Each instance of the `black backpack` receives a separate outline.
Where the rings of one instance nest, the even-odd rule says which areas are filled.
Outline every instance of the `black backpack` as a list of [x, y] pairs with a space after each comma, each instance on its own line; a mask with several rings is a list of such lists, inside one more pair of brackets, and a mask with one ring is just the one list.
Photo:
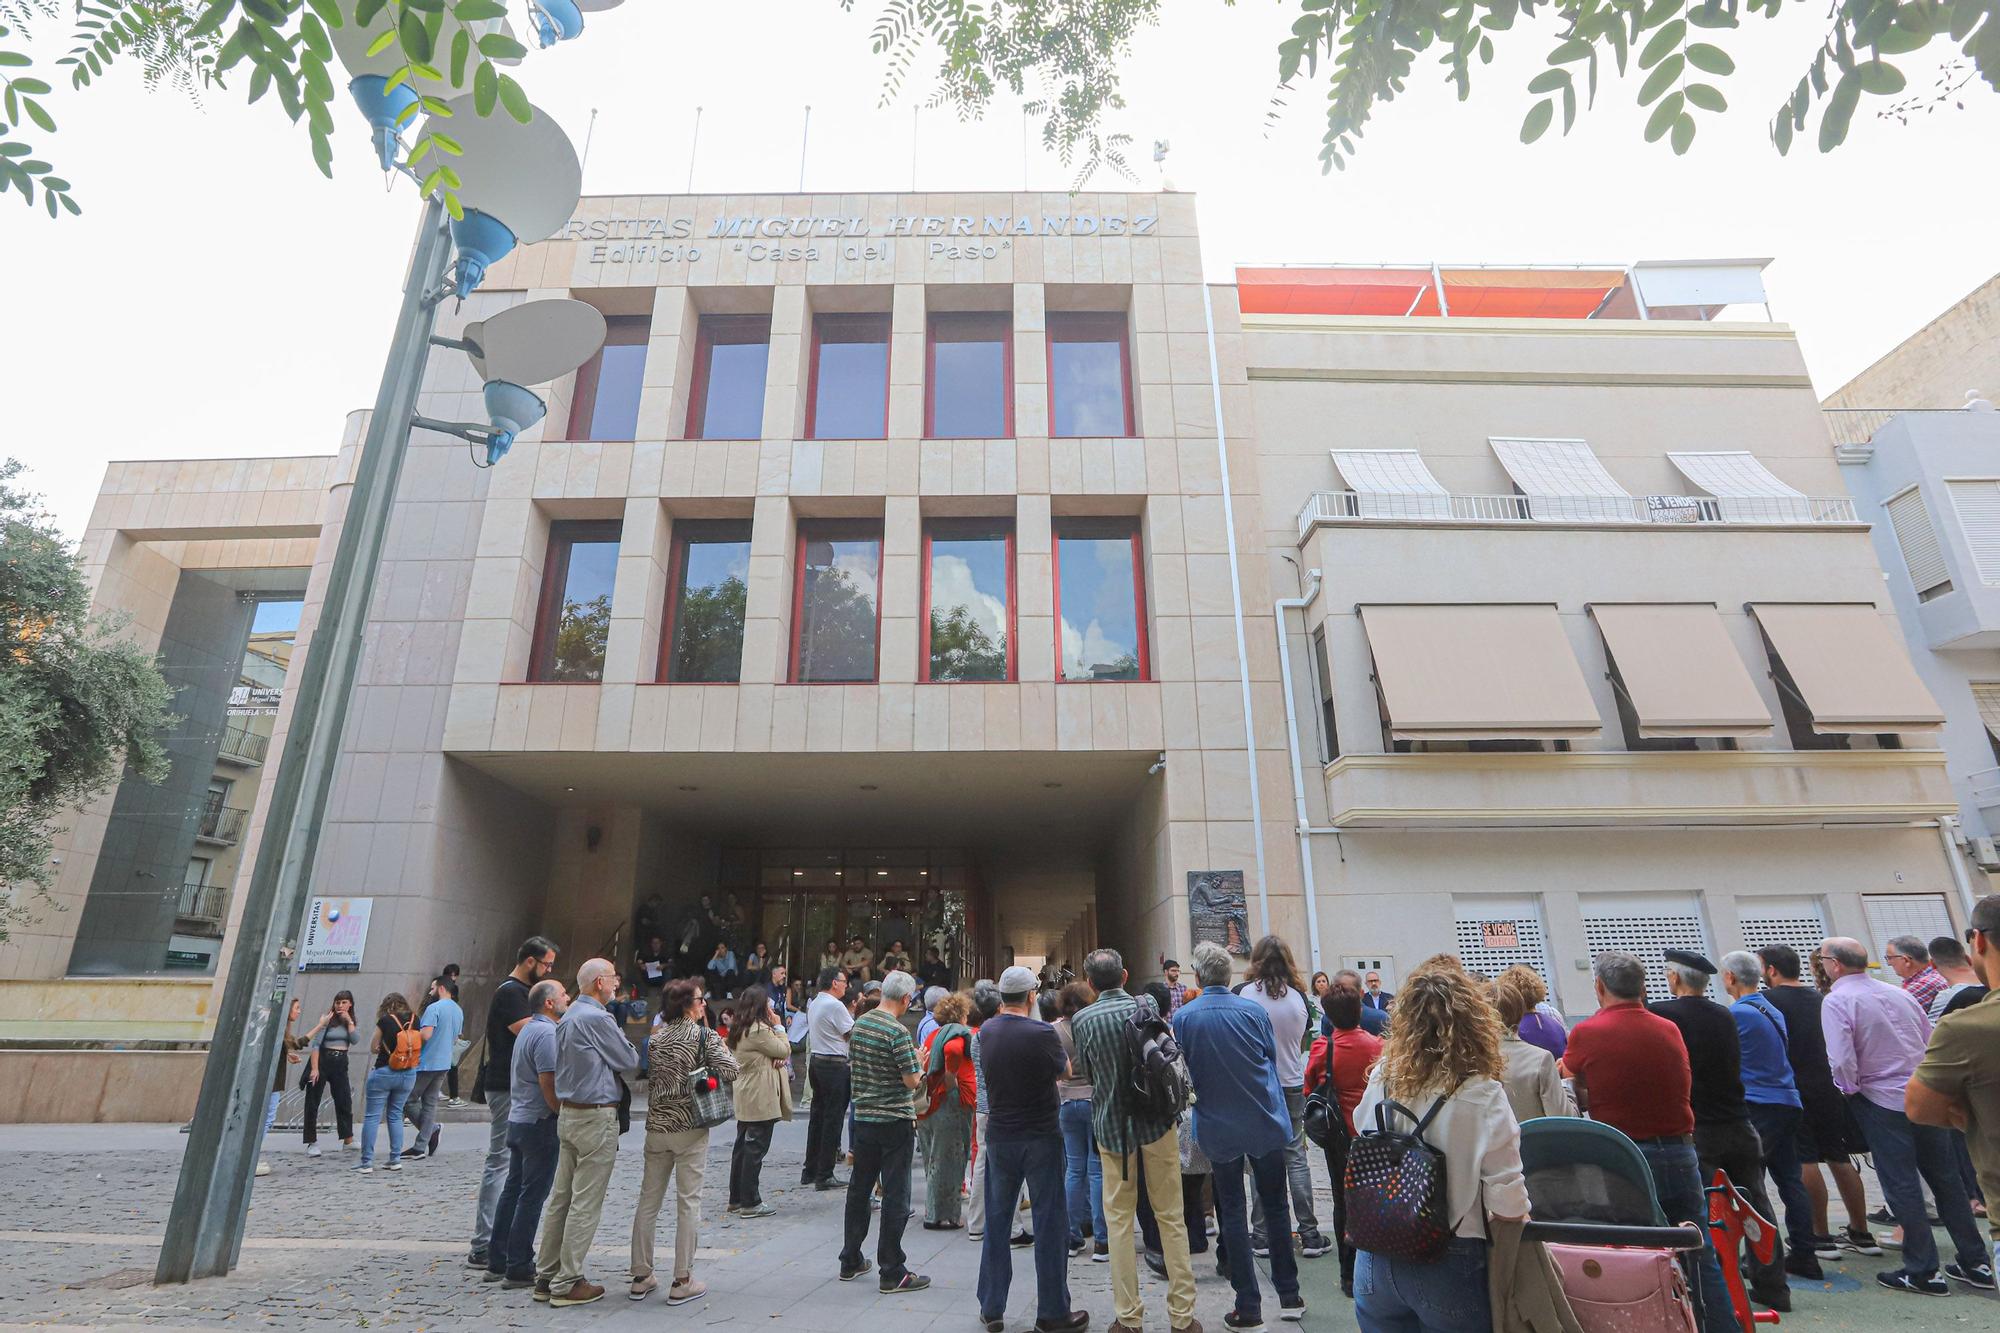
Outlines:
[[1167, 1022], [1152, 1005], [1136, 1005], [1124, 1021], [1123, 1036], [1126, 1053], [1126, 1093], [1128, 1114], [1137, 1119], [1176, 1121], [1189, 1104], [1189, 1090], [1180, 1051]]
[[[1423, 1139], [1424, 1133], [1452, 1093], [1441, 1095], [1421, 1118], [1403, 1104], [1386, 1099], [1375, 1106], [1375, 1127], [1362, 1130], [1348, 1146], [1344, 1176], [1347, 1239], [1358, 1250], [1419, 1263], [1433, 1263], [1443, 1254], [1451, 1238], [1444, 1154]], [[1400, 1116], [1414, 1124], [1408, 1133], [1392, 1127], [1392, 1118]]]

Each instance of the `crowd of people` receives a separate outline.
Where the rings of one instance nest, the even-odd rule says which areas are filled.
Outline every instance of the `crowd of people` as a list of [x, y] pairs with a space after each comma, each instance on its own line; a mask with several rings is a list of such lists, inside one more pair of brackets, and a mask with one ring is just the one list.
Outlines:
[[[556, 945], [532, 937], [490, 1002], [480, 1086], [492, 1124], [467, 1261], [491, 1281], [566, 1308], [607, 1294], [585, 1271], [637, 1078], [646, 1089], [643, 1179], [632, 1225], [628, 1296], [682, 1305], [705, 1294], [695, 1271], [710, 1131], [734, 1118], [726, 1212], [748, 1220], [772, 1216], [761, 1175], [775, 1125], [804, 1101], [808, 1122], [801, 1185], [845, 1194], [838, 1279], [873, 1276], [883, 1294], [925, 1289], [904, 1248], [916, 1161], [923, 1161], [922, 1226], [979, 1243], [978, 1319], [1001, 1330], [1017, 1250], [1033, 1250], [1038, 1330], [1083, 1330], [1089, 1319], [1070, 1299], [1069, 1262], [1109, 1264], [1118, 1333], [1143, 1328], [1142, 1264], [1164, 1279], [1168, 1327], [1195, 1333], [1193, 1255], [1211, 1253], [1234, 1293], [1225, 1328], [1266, 1327], [1257, 1259], [1267, 1259], [1279, 1319], [1303, 1318], [1300, 1262], [1334, 1252], [1363, 1333], [1445, 1333], [1492, 1326], [1488, 1268], [1495, 1238], [1531, 1215], [1519, 1126], [1538, 1117], [1588, 1115], [1636, 1143], [1666, 1219], [1707, 1229], [1707, 1184], [1718, 1170], [1785, 1235], [1768, 1261], [1742, 1259], [1751, 1299], [1788, 1310], [1787, 1276], [1822, 1277], [1822, 1263], [1901, 1250], [1875, 1280], [1892, 1291], [1945, 1296], [1956, 1286], [1992, 1291], [1999, 1248], [1976, 1223], [2000, 1180], [2000, 965], [2000, 895], [1978, 902], [1965, 940], [1894, 938], [1884, 953], [1901, 986], [1874, 979], [1858, 941], [1830, 937], [1804, 959], [1783, 944], [1708, 958], [1672, 949], [1656, 963], [1611, 950], [1591, 960], [1597, 1012], [1568, 1028], [1531, 968], [1483, 978], [1444, 954], [1415, 967], [1392, 995], [1374, 972], [1301, 975], [1284, 940], [1257, 940], [1240, 982], [1232, 955], [1210, 942], [1137, 989], [1115, 949], [1091, 952], [1078, 975], [1012, 966], [961, 991], [923, 982], [897, 941], [881, 952], [831, 941], [809, 995], [755, 949], [755, 969], [664, 980], [640, 1045], [625, 1034], [635, 991], [604, 958], [582, 963], [574, 996], [555, 975]], [[311, 1154], [320, 1096], [331, 1095], [343, 1144], [353, 1143], [349, 1053], [368, 1052], [358, 1171], [372, 1171], [380, 1125], [389, 1125], [388, 1171], [436, 1150], [436, 1101], [465, 1046], [453, 978], [438, 977], [419, 1014], [398, 994], [383, 997], [369, 1033], [345, 990], [303, 1035], [294, 1004], [277, 1088], [302, 1064]], [[1351, 1153], [1390, 1126], [1390, 1109], [1410, 1108], [1442, 1162], [1443, 1250], [1420, 1262], [1350, 1234]], [[1741, 1333], [1712, 1243], [1681, 1256], [1701, 1333]], [[1305, 1131], [1313, 1100], [1338, 1110], [1321, 1147], [1331, 1183], [1330, 1236], [1321, 1230]], [[675, 1201], [672, 1270], [656, 1276], [655, 1229], [671, 1185]], [[1855, 1156], [1867, 1153], [1888, 1209], [1870, 1219]], [[1844, 1206], [1841, 1227], [1830, 1226], [1828, 1175]], [[1948, 1232], [1955, 1254], [1941, 1264], [1934, 1224]], [[1646, 1003], [1651, 967], [1671, 998]]]

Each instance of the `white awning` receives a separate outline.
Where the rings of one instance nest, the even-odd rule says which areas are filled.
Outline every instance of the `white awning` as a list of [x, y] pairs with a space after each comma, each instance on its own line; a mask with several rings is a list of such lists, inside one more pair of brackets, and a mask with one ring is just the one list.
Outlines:
[[1335, 466], [1351, 491], [1355, 492], [1358, 516], [1389, 518], [1406, 517], [1429, 518], [1451, 518], [1452, 510], [1448, 493], [1432, 474], [1416, 450], [1330, 450]]
[[1914, 669], [1905, 647], [1874, 604], [1762, 603], [1750, 607], [1811, 715], [1816, 734], [1917, 732], [1935, 730], [1943, 724], [1943, 714]]
[[1805, 494], [1778, 479], [1752, 454], [1746, 451], [1718, 451], [1714, 452], [1669, 452], [1668, 457], [1691, 484], [1717, 497], [1730, 498], [1758, 498], [1777, 497], [1803, 499]]
[[1567, 739], [1600, 735], [1602, 720], [1555, 608], [1547, 605], [1480, 604], [1472, 605], [1373, 605], [1359, 608], [1393, 738], [1413, 740]]
[[1520, 492], [1531, 498], [1531, 517], [1543, 521], [1635, 522], [1635, 508], [1629, 493], [1610, 476], [1585, 440], [1577, 439], [1489, 437], [1489, 444]]
[[1633, 265], [1633, 277], [1647, 309], [1693, 308], [1708, 318], [1725, 306], [1735, 304], [1764, 304], [1768, 298], [1761, 276], [1767, 259], [1747, 259], [1697, 262], [1641, 261]]

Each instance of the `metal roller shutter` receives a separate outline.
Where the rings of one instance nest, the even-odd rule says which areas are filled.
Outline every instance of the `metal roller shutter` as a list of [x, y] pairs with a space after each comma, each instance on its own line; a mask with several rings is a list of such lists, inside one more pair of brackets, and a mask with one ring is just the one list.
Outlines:
[[1909, 576], [1920, 598], [1942, 591], [1949, 591], [1949, 576], [1934, 527], [1919, 490], [1913, 488], [1887, 500], [1885, 507]]
[[1531, 898], [1509, 898], [1474, 896], [1454, 896], [1455, 942], [1458, 955], [1467, 968], [1490, 978], [1511, 966], [1524, 965], [1536, 971], [1554, 992], [1539, 903]]
[[1980, 581], [1985, 584], [2000, 584], [2000, 480], [1950, 481], [1947, 488]]
[[1643, 894], [1583, 896], [1580, 904], [1587, 947], [1591, 957], [1608, 950], [1621, 950], [1635, 955], [1647, 966], [1647, 1001], [1661, 1001], [1671, 998], [1665, 982], [1663, 951], [1667, 949], [1693, 950], [1713, 959], [1698, 897], [1690, 893]]

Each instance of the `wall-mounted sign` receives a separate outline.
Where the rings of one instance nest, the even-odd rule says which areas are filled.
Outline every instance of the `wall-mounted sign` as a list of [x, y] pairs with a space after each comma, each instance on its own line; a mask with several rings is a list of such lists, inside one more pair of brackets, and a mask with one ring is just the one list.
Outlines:
[[352, 898], [313, 898], [298, 956], [298, 970], [303, 971], [358, 971], [362, 963], [373, 899], [369, 897]]
[[1157, 227], [1158, 215], [1031, 214], [1025, 215], [892, 215], [878, 225], [865, 216], [800, 214], [717, 217], [700, 236], [691, 217], [633, 216], [570, 220], [551, 240], [594, 242], [588, 255], [592, 263], [693, 263], [704, 257], [704, 242], [727, 246], [754, 262], [782, 260], [813, 261], [822, 258], [822, 246], [851, 260], [887, 260], [893, 256], [893, 239], [925, 240], [927, 257], [946, 259], [996, 258], [1018, 238], [1051, 237], [1069, 238], [1151, 236]]
[[1519, 937], [1516, 923], [1509, 921], [1484, 921], [1480, 923], [1482, 947], [1491, 950], [1515, 949], [1519, 947]]
[[1196, 943], [1207, 941], [1220, 945], [1236, 956], [1247, 957], [1250, 953], [1244, 874], [1241, 870], [1189, 871], [1187, 875], [1192, 939]]
[[253, 685], [243, 684], [231, 689], [226, 712], [231, 716], [275, 715], [279, 711], [283, 696], [282, 686]]

